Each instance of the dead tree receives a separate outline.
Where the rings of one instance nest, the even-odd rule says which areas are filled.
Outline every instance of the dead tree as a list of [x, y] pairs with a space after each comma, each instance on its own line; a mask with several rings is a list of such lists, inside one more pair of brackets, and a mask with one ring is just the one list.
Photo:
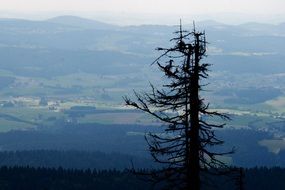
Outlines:
[[159, 163], [165, 164], [163, 169], [150, 173], [155, 182], [160, 182], [164, 181], [165, 189], [187, 189], [199, 190], [201, 185], [201, 176], [204, 172], [217, 173], [225, 171], [226, 164], [219, 160], [219, 157], [232, 152], [213, 152], [212, 146], [223, 144], [223, 141], [218, 139], [215, 134], [215, 128], [222, 128], [225, 124], [212, 124], [207, 122], [204, 118], [217, 116], [226, 119], [228, 117], [215, 111], [208, 110], [209, 104], [204, 102], [204, 99], [199, 96], [202, 89], [201, 79], [206, 79], [208, 76], [208, 68], [210, 64], [200, 62], [206, 55], [206, 45], [205, 32], [199, 32], [194, 29], [192, 32], [183, 31], [180, 23], [180, 30], [174, 33], [178, 36], [170, 40], [175, 44], [170, 48], [158, 48], [156, 49], [163, 52], [152, 64], [156, 64], [163, 73], [167, 82], [163, 85], [162, 89], [158, 89], [151, 84], [151, 93], [139, 93], [135, 92], [136, 101], [132, 101], [129, 97], [124, 97], [126, 104], [149, 114], [160, 120], [164, 129], [164, 133], [150, 133], [145, 136], [148, 143], [150, 152], [155, 161]]

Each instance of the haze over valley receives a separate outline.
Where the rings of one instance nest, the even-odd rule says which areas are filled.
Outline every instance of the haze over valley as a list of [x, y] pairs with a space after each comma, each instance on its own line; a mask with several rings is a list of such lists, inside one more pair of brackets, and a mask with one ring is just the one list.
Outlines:
[[[133, 90], [140, 91], [149, 89], [148, 80], [159, 87], [165, 79], [151, 64], [158, 55], [156, 47], [167, 47], [179, 26], [158, 25], [119, 26], [73, 16], [61, 16], [46, 20], [36, 21], [17, 19], [0, 19], [0, 28], [0, 147], [2, 151], [52, 150], [99, 151], [109, 154], [116, 152], [125, 155], [131, 155], [142, 165], [144, 159], [150, 159], [143, 135], [149, 131], [159, 132], [161, 123], [149, 116], [124, 106], [122, 95], [132, 95]], [[285, 96], [285, 61], [285, 23], [275, 24], [247, 23], [236, 25], [223, 24], [210, 19], [195, 23], [197, 29], [206, 30], [208, 45], [208, 55], [204, 62], [212, 63], [209, 82], [205, 93], [207, 101], [211, 102], [210, 108], [229, 114], [233, 120], [228, 121], [225, 129], [218, 131], [225, 141], [227, 147], [236, 146], [238, 154], [225, 158], [231, 164], [242, 166], [285, 166], [284, 114]], [[194, 26], [187, 21], [183, 21], [184, 27], [189, 30]], [[15, 159], [8, 164], [27, 165], [25, 161], [19, 162]], [[125, 166], [118, 169], [129, 166], [129, 161], [124, 161]], [[0, 164], [8, 165], [4, 158]], [[35, 167], [43, 164], [35, 162]], [[76, 166], [81, 169], [87, 166]], [[143, 165], [138, 166], [151, 167]]]

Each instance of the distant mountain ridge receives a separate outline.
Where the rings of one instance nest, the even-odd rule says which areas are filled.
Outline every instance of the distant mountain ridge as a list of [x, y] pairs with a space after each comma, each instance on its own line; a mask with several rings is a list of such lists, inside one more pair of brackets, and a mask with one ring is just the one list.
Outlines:
[[85, 29], [115, 29], [119, 27], [120, 26], [113, 25], [98, 21], [84, 18], [73, 16], [66, 15], [64, 16], [60, 16], [56, 17], [46, 20], [47, 22], [61, 24], [75, 27], [79, 27]]
[[[83, 65], [86, 70], [100, 74], [104, 63], [110, 67], [109, 73], [126, 74], [125, 70], [132, 67], [132, 71], [136, 71], [154, 59], [156, 53], [155, 48], [160, 47], [169, 47], [169, 39], [174, 37], [173, 32], [179, 29], [178, 25], [173, 26], [165, 25], [154, 25], [118, 26], [90, 19], [67, 15], [52, 18], [47, 20], [35, 21], [19, 19], [0, 19], [0, 45], [1, 51], [0, 66], [4, 69], [11, 71], [15, 74], [24, 74], [39, 73], [38, 75], [45, 75], [38, 71], [47, 71], [56, 70], [58, 75], [71, 74], [67, 71], [77, 72]], [[283, 62], [285, 55], [284, 45], [285, 39], [285, 24], [274, 25], [274, 24], [247, 23], [240, 25], [230, 25], [211, 20], [195, 22], [197, 29], [206, 31], [209, 44], [209, 56], [207, 59], [215, 65], [212, 67], [214, 71], [228, 71], [232, 73], [278, 73], [284, 70], [284, 66]], [[192, 21], [183, 20], [184, 29], [189, 30], [193, 27]], [[38, 70], [31, 69], [31, 65]]]

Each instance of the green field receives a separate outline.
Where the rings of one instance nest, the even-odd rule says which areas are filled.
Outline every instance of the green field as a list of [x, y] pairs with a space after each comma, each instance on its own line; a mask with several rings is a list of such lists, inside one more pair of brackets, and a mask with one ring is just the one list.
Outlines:
[[285, 150], [285, 140], [283, 139], [269, 139], [271, 140], [266, 139], [264, 140], [263, 140], [259, 142], [258, 143], [262, 146], [266, 147], [267, 148], [269, 152], [271, 152], [275, 154], [278, 154], [280, 151]]

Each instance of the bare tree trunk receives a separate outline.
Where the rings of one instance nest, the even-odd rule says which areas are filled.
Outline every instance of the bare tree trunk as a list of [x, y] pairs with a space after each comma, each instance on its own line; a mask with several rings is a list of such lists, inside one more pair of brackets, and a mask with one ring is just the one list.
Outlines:
[[199, 40], [199, 36], [195, 36], [196, 40], [196, 43], [194, 48], [195, 54], [195, 59], [192, 66], [193, 68], [193, 74], [191, 78], [190, 85], [190, 91], [191, 89], [190, 98], [190, 105], [191, 109], [190, 116], [191, 120], [190, 125], [191, 123], [190, 137], [191, 141], [190, 142], [190, 171], [191, 187], [187, 189], [200, 190], [200, 166], [199, 159], [200, 157], [199, 152], [200, 148], [199, 133], [200, 128], [199, 119], [200, 104], [199, 97], [199, 45], [200, 47]]

